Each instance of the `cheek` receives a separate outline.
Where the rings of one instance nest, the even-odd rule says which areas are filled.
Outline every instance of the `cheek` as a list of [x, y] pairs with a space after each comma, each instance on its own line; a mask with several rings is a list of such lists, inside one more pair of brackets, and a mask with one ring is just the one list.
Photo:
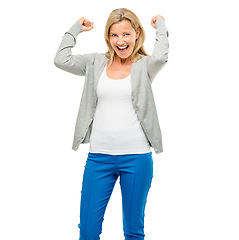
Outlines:
[[111, 45], [114, 49], [115, 45], [115, 41], [111, 39], [110, 42]]
[[111, 47], [115, 53], [116, 51], [117, 53], [117, 49], [118, 50], [116, 46], [116, 42], [112, 40], [110, 42]]
[[133, 37], [129, 39], [129, 42], [131, 45], [135, 45], [135, 37], [134, 39]]
[[129, 42], [130, 47], [133, 48], [134, 48], [135, 44], [135, 41], [133, 40]]

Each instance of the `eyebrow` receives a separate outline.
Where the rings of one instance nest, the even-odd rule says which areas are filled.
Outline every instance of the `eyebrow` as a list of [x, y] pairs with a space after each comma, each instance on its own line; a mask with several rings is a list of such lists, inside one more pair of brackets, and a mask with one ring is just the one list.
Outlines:
[[[125, 33], [129, 33], [131, 31], [126, 31], [128, 32], [123, 32]], [[117, 34], [115, 33], [111, 31], [110, 30], [111, 35], [112, 33]]]

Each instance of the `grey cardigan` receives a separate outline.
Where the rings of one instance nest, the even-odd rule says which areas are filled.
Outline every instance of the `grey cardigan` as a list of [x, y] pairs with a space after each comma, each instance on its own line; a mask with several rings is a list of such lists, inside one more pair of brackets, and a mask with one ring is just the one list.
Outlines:
[[[63, 35], [61, 43], [57, 51], [54, 61], [55, 66], [65, 71], [81, 76], [85, 76], [85, 80], [76, 122], [72, 149], [76, 151], [81, 143], [89, 143], [94, 117], [97, 105], [97, 96], [96, 91], [98, 82], [102, 72], [109, 59], [105, 55], [104, 53], [93, 53], [72, 55], [71, 48], [75, 47], [77, 36], [78, 34], [83, 32], [82, 26], [76, 21], [73, 26]], [[144, 56], [139, 60], [131, 64], [131, 89], [132, 103], [143, 130], [151, 146], [157, 154], [163, 151], [161, 131], [158, 118], [153, 94], [151, 84], [157, 73], [161, 70], [168, 60], [168, 50], [169, 46], [168, 39], [168, 31], [165, 25], [165, 21], [160, 17], [156, 22], [156, 37], [153, 52], [151, 56]]]

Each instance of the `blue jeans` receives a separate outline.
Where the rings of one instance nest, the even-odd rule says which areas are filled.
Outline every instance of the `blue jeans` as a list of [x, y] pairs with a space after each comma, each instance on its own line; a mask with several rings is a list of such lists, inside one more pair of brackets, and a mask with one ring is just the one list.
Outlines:
[[153, 165], [152, 152], [141, 154], [109, 155], [111, 154], [93, 153], [89, 152], [85, 167], [83, 178], [81, 195], [80, 216], [80, 222], [78, 226], [80, 230], [80, 240], [99, 240], [102, 229], [102, 225], [106, 208], [117, 179], [120, 177], [120, 184], [122, 196], [123, 222], [123, 227], [125, 240], [143, 240], [145, 235], [144, 232], [144, 220], [146, 200], [153, 176]]

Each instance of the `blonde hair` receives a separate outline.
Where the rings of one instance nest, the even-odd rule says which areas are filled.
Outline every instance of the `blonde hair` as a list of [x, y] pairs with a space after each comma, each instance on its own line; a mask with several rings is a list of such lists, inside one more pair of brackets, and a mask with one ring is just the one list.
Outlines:
[[143, 45], [145, 38], [145, 32], [140, 21], [136, 15], [136, 14], [129, 10], [129, 9], [124, 8], [120, 8], [112, 11], [108, 18], [106, 23], [104, 36], [105, 38], [106, 43], [108, 47], [108, 51], [104, 54], [110, 61], [109, 60], [109, 65], [111, 65], [115, 60], [116, 54], [110, 43], [109, 36], [110, 29], [113, 24], [120, 22], [123, 20], [127, 20], [130, 21], [132, 26], [136, 32], [137, 32], [140, 27], [140, 34], [138, 38], [135, 43], [134, 49], [132, 53], [131, 58], [132, 62], [135, 62], [142, 58], [142, 55], [148, 56], [148, 55], [143, 46]]

